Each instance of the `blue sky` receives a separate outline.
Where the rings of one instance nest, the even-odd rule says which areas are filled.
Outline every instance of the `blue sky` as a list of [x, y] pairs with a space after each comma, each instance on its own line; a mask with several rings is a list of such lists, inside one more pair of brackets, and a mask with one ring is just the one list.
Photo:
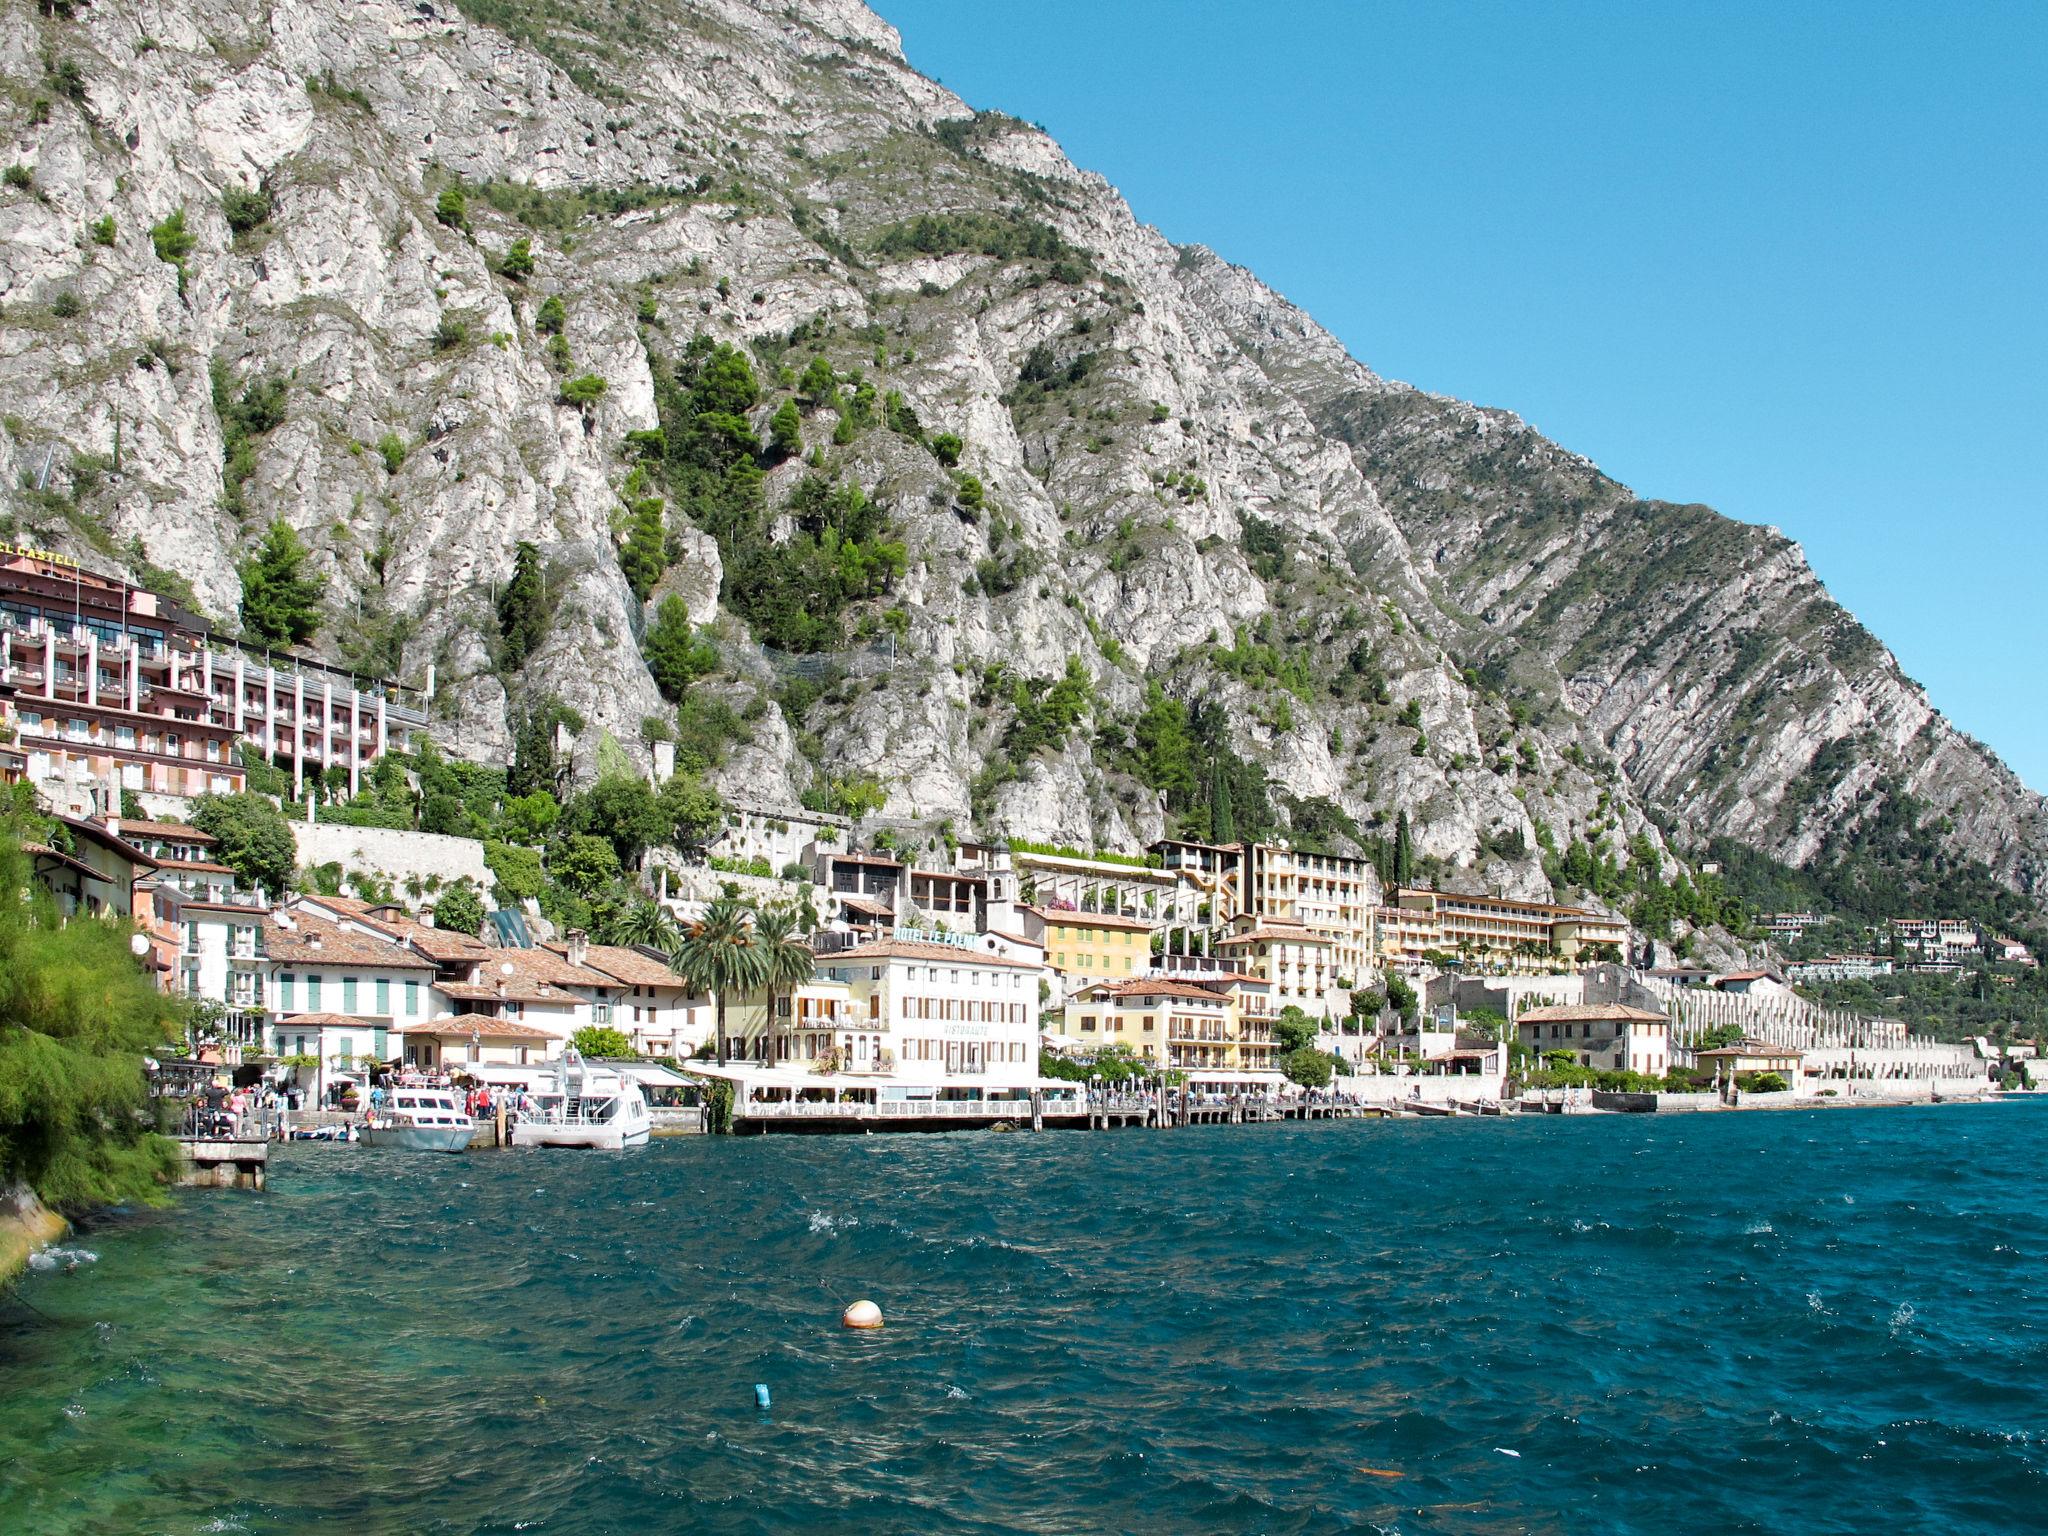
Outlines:
[[1222, 4], [1211, 0], [876, 0], [917, 66], [972, 102], [1039, 122], [1173, 240], [1208, 244], [1302, 305], [1380, 374], [1516, 412], [1646, 496], [1705, 503], [1799, 539], [1834, 594], [1871, 627], [1957, 724], [1997, 748], [2033, 787], [2048, 789], [2048, 383], [2048, 4], [1803, 6], [1429, 3]]

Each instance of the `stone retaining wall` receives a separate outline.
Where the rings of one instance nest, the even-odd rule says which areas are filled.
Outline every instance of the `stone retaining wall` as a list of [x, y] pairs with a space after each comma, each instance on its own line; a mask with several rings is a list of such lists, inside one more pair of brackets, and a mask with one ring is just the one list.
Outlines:
[[347, 871], [370, 874], [390, 882], [398, 899], [407, 901], [406, 882], [411, 878], [438, 888], [469, 879], [487, 894], [494, 884], [479, 840], [406, 830], [347, 826], [338, 824], [294, 822], [293, 831], [301, 867], [339, 861]]

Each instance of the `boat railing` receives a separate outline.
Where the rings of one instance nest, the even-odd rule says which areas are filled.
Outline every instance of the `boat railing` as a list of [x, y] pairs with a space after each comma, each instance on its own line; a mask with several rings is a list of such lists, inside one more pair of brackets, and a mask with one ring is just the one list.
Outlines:
[[1029, 1118], [1033, 1110], [1029, 1100], [985, 1100], [981, 1101], [903, 1099], [872, 1103], [813, 1101], [750, 1101], [734, 1110], [740, 1118], [769, 1119], [843, 1118], [916, 1119], [955, 1118]]

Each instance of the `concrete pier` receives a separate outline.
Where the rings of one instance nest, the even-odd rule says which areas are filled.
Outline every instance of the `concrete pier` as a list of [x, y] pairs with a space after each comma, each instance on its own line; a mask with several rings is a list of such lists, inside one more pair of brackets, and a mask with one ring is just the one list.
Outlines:
[[200, 1137], [176, 1137], [183, 1164], [178, 1183], [180, 1187], [207, 1187], [263, 1189], [266, 1181], [268, 1142], [260, 1139]]

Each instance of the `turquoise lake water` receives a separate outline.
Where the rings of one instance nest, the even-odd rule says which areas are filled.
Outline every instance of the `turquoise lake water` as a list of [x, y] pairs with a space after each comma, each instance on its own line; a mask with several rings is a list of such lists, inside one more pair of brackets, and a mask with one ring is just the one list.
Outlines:
[[[1968, 1532], [2048, 1530], [2047, 1104], [1962, 1108], [1007, 1134], [667, 1141], [623, 1155], [533, 1151], [441, 1158], [318, 1146], [282, 1149], [267, 1194], [192, 1193], [175, 1212], [112, 1219], [79, 1239], [97, 1261], [30, 1277], [0, 1304], [0, 1529], [11, 1532], [1198, 1531], [1291, 1532]], [[865, 1295], [888, 1314], [880, 1334], [842, 1333], [839, 1309]]]

